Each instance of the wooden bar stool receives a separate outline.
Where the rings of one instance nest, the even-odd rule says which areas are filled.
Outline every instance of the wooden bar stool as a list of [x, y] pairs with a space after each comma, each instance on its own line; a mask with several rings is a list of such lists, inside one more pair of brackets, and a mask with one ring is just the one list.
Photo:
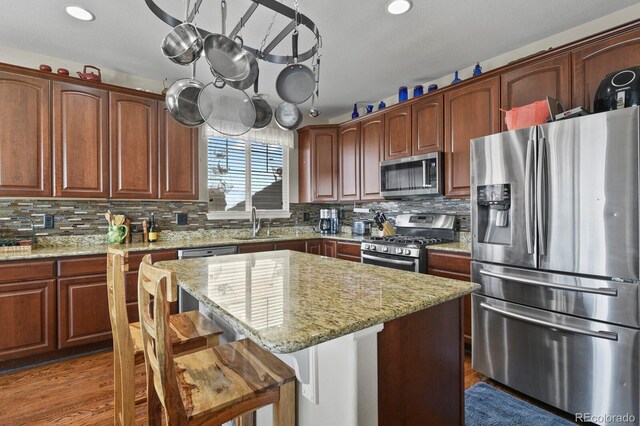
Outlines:
[[[140, 316], [147, 377], [147, 393], [149, 406], [163, 406], [166, 425], [218, 425], [269, 404], [274, 404], [274, 426], [295, 426], [295, 404], [296, 392], [294, 371], [275, 356], [247, 339], [210, 348], [174, 358], [169, 336], [169, 303], [176, 300], [177, 287], [174, 273], [151, 265], [151, 255], [143, 257], [139, 270], [138, 291]], [[159, 410], [149, 420], [149, 424], [156, 425], [162, 424]]]
[[[129, 324], [126, 307], [125, 273], [128, 269], [128, 254], [119, 248], [109, 247], [107, 255], [107, 276], [109, 309], [113, 339], [114, 363], [114, 421], [116, 425], [133, 425], [135, 420], [135, 365], [144, 363], [144, 353], [142, 345], [142, 336], [139, 322]], [[214, 346], [219, 343], [219, 337], [223, 331], [212, 321], [197, 311], [192, 311], [169, 316], [169, 337], [174, 353], [179, 354]]]

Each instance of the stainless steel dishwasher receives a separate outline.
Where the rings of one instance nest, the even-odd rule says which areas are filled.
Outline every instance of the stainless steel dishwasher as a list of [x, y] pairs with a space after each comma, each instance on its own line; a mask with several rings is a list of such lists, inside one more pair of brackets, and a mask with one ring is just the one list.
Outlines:
[[[179, 312], [183, 312], [193, 310], [198, 310], [216, 322], [224, 331], [222, 340], [228, 342], [237, 340], [240, 336], [230, 325], [208, 309], [189, 293], [181, 288], [179, 288], [178, 301], [178, 306]], [[178, 259], [200, 258], [207, 257], [229, 255], [237, 253], [237, 246], [219, 246], [217, 247], [208, 247], [189, 249], [184, 249], [178, 250]]]

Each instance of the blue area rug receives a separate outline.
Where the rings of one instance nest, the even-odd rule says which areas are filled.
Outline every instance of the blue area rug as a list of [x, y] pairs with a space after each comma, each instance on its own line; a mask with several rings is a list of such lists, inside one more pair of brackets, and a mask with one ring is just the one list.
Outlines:
[[573, 425], [575, 424], [537, 407], [481, 382], [465, 391], [465, 426], [510, 426], [515, 425], [558, 426]]

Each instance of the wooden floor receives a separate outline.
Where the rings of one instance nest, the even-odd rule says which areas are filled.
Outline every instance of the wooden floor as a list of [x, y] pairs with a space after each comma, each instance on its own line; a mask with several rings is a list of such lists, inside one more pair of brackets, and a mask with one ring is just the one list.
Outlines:
[[[64, 360], [0, 375], [0, 425], [113, 425], [113, 376], [112, 351], [106, 351]], [[467, 354], [465, 358], [465, 390], [482, 380], [509, 393], [555, 413], [571, 421], [567, 414], [532, 400], [492, 381], [471, 369], [471, 357]], [[144, 395], [144, 367], [139, 365], [136, 374], [136, 386], [139, 390], [137, 397]], [[136, 412], [136, 425], [145, 425], [145, 404], [138, 404]]]

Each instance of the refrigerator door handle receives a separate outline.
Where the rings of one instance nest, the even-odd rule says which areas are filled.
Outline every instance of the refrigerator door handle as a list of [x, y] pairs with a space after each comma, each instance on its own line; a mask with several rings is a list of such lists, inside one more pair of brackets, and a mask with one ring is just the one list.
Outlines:
[[553, 330], [559, 330], [571, 333], [576, 334], [616, 341], [618, 340], [618, 333], [606, 331], [594, 331], [586, 329], [570, 326], [558, 324], [508, 311], [500, 309], [483, 302], [479, 303], [483, 309], [494, 312], [505, 317], [511, 318], [549, 328]]
[[527, 250], [527, 254], [534, 254], [534, 229], [533, 198], [534, 184], [533, 180], [534, 174], [534, 163], [535, 159], [534, 152], [535, 140], [531, 139], [527, 143], [527, 148], [525, 164], [525, 214], [525, 227]]
[[536, 191], [536, 202], [537, 226], [539, 241], [539, 251], [540, 255], [546, 255], [546, 224], [547, 196], [546, 185], [547, 181], [546, 170], [546, 138], [540, 138], [540, 144], [538, 152], [537, 174]]
[[555, 289], [564, 290], [582, 293], [587, 293], [599, 295], [617, 297], [618, 295], [618, 290], [610, 288], [593, 288], [572, 286], [554, 283], [550, 283], [538, 280], [498, 273], [491, 271], [482, 269], [478, 272], [482, 275], [515, 282], [532, 285], [546, 287]]

